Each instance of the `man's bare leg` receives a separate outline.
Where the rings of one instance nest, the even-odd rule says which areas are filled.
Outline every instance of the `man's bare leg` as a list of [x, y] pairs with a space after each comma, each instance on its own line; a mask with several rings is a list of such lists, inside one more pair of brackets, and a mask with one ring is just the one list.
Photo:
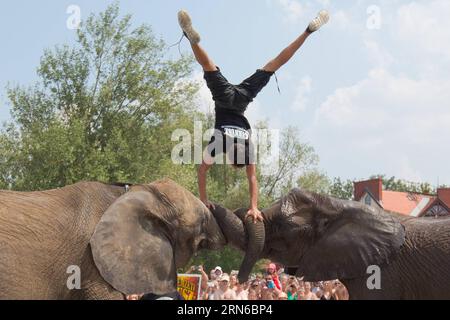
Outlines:
[[216, 65], [215, 64], [210, 58], [204, 49], [197, 43], [198, 44], [192, 44], [191, 42], [191, 46], [195, 57], [197, 61], [202, 67], [204, 71], [209, 72], [216, 71], [218, 70]]
[[299, 50], [311, 33], [306, 31], [286, 48], [274, 59], [264, 66], [263, 70], [271, 72], [276, 72], [291, 59], [298, 50]]
[[182, 29], [186, 38], [190, 41], [193, 52], [196, 59], [198, 63], [202, 66], [203, 70], [207, 72], [214, 71], [218, 70], [215, 64], [210, 58], [204, 49], [199, 45], [201, 38], [198, 32], [193, 27], [191, 18], [188, 13], [184, 10], [180, 10], [178, 14], [178, 18], [180, 26]]
[[308, 37], [314, 32], [318, 30], [329, 21], [329, 15], [327, 11], [323, 10], [318, 15], [315, 19], [313, 19], [304, 33], [300, 35], [297, 39], [281, 52], [276, 58], [272, 60], [265, 66], [264, 66], [263, 70], [271, 72], [275, 72], [280, 69], [283, 65], [287, 63], [302, 46]]

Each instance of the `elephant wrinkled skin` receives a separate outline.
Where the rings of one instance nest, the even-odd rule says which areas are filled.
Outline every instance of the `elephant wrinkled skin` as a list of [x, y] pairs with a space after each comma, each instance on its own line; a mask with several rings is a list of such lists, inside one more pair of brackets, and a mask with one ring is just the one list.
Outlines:
[[[28, 193], [0, 191], [0, 299], [124, 299], [124, 294], [139, 293], [165, 294], [176, 291], [176, 269], [185, 266], [196, 251], [202, 249], [219, 249], [225, 245], [226, 241], [216, 221], [209, 210], [189, 192], [170, 180], [164, 180], [147, 185], [134, 185], [126, 192], [124, 186], [84, 182], [56, 190]], [[79, 266], [81, 273], [81, 289], [68, 290], [67, 281], [71, 275], [68, 271], [70, 266]]]

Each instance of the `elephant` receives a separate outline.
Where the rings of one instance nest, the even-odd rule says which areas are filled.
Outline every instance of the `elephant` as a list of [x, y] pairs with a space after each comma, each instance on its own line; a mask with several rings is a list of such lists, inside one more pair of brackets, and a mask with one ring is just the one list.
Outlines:
[[[184, 267], [199, 249], [220, 249], [226, 245], [226, 239], [209, 209], [192, 194], [171, 180], [166, 179], [145, 185], [112, 185], [96, 182], [82, 182], [56, 190], [37, 192], [22, 192], [0, 191], [0, 299], [64, 300], [73, 299], [123, 299], [128, 294], [152, 293], [160, 296], [177, 291], [177, 268]], [[80, 278], [78, 286], [74, 277], [78, 268]]]
[[240, 209], [233, 212], [218, 205], [213, 212], [225, 236], [231, 245], [243, 251], [254, 250], [246, 255], [252, 258], [241, 267], [244, 272], [238, 276], [241, 282], [247, 280], [254, 261], [263, 258], [270, 259], [283, 265], [288, 273], [304, 279], [309, 282], [325, 281], [338, 279], [347, 287], [351, 300], [411, 300], [450, 299], [450, 218], [418, 218], [403, 216], [356, 202], [342, 200], [305, 191], [297, 188], [291, 191], [267, 209], [262, 211], [264, 220], [249, 229], [243, 224], [247, 210]]

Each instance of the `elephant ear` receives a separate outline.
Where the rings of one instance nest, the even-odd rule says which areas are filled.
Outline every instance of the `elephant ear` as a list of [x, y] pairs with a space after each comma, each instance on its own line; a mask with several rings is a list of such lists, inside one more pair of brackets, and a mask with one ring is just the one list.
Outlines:
[[296, 189], [281, 203], [286, 215], [303, 215], [296, 208], [309, 212], [312, 225], [308, 233], [310, 241], [307, 245], [305, 253], [301, 259], [297, 272], [297, 276], [304, 277], [306, 281], [321, 281], [339, 279], [349, 279], [361, 277], [367, 274], [367, 267], [373, 265], [381, 266], [390, 263], [405, 241], [405, 230], [403, 226], [394, 216], [383, 211], [354, 202], [338, 200], [301, 191]]
[[167, 230], [167, 224], [161, 220], [165, 217], [170, 222], [170, 208], [154, 193], [146, 191], [128, 192], [109, 207], [98, 224], [90, 242], [94, 261], [102, 277], [115, 289], [125, 294], [137, 294], [148, 293], [163, 294], [176, 291], [176, 272], [173, 248]]

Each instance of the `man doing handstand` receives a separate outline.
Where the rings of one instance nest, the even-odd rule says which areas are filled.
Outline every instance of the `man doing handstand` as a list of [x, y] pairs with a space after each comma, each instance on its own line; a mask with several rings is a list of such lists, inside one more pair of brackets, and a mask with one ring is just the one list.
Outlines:
[[200, 45], [200, 37], [198, 32], [193, 28], [191, 19], [188, 13], [183, 10], [178, 13], [179, 23], [186, 37], [190, 42], [195, 58], [202, 67], [204, 72], [204, 78], [215, 102], [215, 112], [216, 116], [215, 125], [216, 133], [205, 151], [203, 161], [198, 170], [198, 180], [200, 199], [208, 208], [213, 209], [213, 205], [208, 199], [206, 188], [206, 176], [208, 171], [214, 163], [214, 159], [217, 155], [225, 153], [227, 157], [228, 162], [236, 168], [246, 168], [249, 186], [250, 198], [250, 208], [247, 214], [255, 220], [264, 220], [258, 208], [258, 184], [256, 174], [256, 165], [253, 159], [251, 140], [251, 127], [244, 114], [248, 106], [262, 89], [267, 85], [272, 75], [292, 58], [312, 33], [318, 30], [329, 21], [329, 15], [327, 11], [320, 11], [317, 17], [313, 19], [304, 32], [275, 58], [267, 63], [263, 68], [258, 70], [251, 76], [238, 85], [230, 84], [206, 52]]

